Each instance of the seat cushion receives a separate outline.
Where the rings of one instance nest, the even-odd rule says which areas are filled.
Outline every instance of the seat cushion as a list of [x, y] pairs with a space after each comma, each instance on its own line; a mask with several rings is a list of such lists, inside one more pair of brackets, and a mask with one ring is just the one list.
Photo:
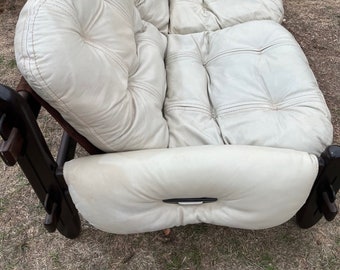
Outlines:
[[[162, 110], [166, 89], [166, 78], [164, 62], [164, 55], [167, 41], [165, 36], [152, 24], [142, 20], [133, 0], [122, 1], [118, 0], [103, 1], [81, 0], [29, 0], [22, 11], [17, 25], [15, 41], [17, 63], [22, 74], [36, 92], [40, 96], [59, 112], [77, 131], [100, 149], [107, 152], [147, 148], [163, 148], [168, 146], [168, 134], [167, 123], [163, 117]], [[144, 119], [152, 119], [147, 124]]]
[[[261, 229], [278, 225], [288, 220], [301, 208], [308, 196], [318, 172], [318, 159], [313, 155], [291, 150], [249, 146], [200, 146], [191, 147], [155, 150], [147, 150], [108, 154], [80, 158], [66, 163], [64, 169], [64, 174], [74, 203], [85, 219], [101, 230], [119, 234], [153, 231], [182, 225], [198, 223], [207, 223], [247, 229]], [[170, 204], [163, 201], [168, 199], [199, 198], [204, 197], [214, 198], [215, 202], [200, 204], [194, 203]]]
[[283, 9], [282, 0], [170, 0], [170, 27], [169, 32], [171, 33], [184, 34], [221, 29], [241, 23], [253, 20], [261, 20], [266, 19], [281, 22], [283, 18]]
[[329, 111], [304, 54], [292, 35], [279, 24], [272, 21], [265, 20], [248, 22], [214, 32], [206, 32], [188, 35], [169, 35], [167, 57], [166, 62], [168, 87], [167, 96], [164, 108], [170, 131], [170, 147], [210, 144], [258, 145], [294, 149], [319, 154], [332, 142], [332, 128]]

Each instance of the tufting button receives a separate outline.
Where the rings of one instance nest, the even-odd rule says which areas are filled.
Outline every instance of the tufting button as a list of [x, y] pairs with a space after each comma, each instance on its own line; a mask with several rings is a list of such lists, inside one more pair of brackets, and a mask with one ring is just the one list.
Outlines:
[[273, 103], [271, 103], [271, 106], [272, 110], [277, 111], [279, 110], [279, 106], [277, 104]]
[[207, 14], [207, 12], [209, 9], [208, 5], [203, 1], [202, 4], [203, 15], [206, 16]]
[[211, 111], [211, 116], [215, 121], [217, 118], [217, 114], [215, 110], [213, 108]]

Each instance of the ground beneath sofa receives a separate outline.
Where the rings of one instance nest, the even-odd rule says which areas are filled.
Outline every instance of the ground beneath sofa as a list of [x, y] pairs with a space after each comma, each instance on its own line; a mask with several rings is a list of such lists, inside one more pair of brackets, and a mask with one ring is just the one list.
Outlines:
[[[272, 229], [260, 231], [248, 231], [205, 225], [188, 226], [174, 229], [169, 237], [165, 237], [161, 232], [126, 236], [119, 236], [107, 234], [94, 229], [88, 223], [83, 223], [83, 231], [80, 237], [73, 241], [65, 239], [58, 234], [48, 234], [41, 225], [44, 214], [40, 205], [23, 174], [16, 167], [7, 169], [1, 161], [0, 169], [0, 269], [340, 269], [340, 216], [332, 223], [327, 224], [323, 221], [311, 229], [305, 231], [298, 228], [293, 221]], [[285, 0], [286, 14], [284, 24], [293, 34], [305, 52], [325, 97], [332, 114], [335, 131], [334, 143], [340, 144], [340, 21], [339, 0]], [[16, 67], [12, 43], [17, 16], [25, 0], [0, 0], [0, 82], [15, 87], [19, 77]], [[39, 123], [55, 153], [61, 132], [47, 113], [40, 116]]]

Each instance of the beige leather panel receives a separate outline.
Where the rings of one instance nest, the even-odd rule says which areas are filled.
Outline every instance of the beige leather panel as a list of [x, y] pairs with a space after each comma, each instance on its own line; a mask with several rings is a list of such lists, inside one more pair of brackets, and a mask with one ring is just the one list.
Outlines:
[[[86, 157], [67, 162], [64, 168], [64, 172], [71, 196], [81, 214], [96, 227], [104, 231], [121, 234], [154, 231], [188, 224], [205, 223], [248, 229], [261, 229], [278, 225], [290, 219], [305, 202], [318, 172], [318, 160], [314, 155], [290, 150], [245, 146], [201, 146], [169, 149], [135, 151]], [[192, 204], [184, 205], [164, 203], [162, 200], [176, 198], [200, 198], [209, 197], [216, 198], [217, 202], [196, 205]]]
[[17, 25], [15, 41], [17, 63], [22, 74], [37, 93], [53, 107], [80, 133], [100, 149], [108, 152], [126, 150], [148, 148], [162, 148], [168, 146], [168, 129], [162, 111], [166, 88], [166, 78], [164, 62], [164, 56], [167, 40], [153, 24], [142, 21], [133, 0], [112, 0], [108, 1], [100, 0], [29, 0], [23, 9]]
[[301, 49], [291, 34], [279, 24], [268, 20], [243, 23], [223, 30], [186, 35], [169, 35], [166, 61], [168, 86], [167, 96], [164, 109], [170, 131], [170, 147], [174, 147], [203, 144], [217, 144], [256, 145], [294, 149], [319, 154], [332, 142], [332, 126], [330, 120], [330, 114], [313, 74]]
[[254, 20], [261, 20], [266, 19], [281, 22], [283, 18], [283, 9], [282, 0], [170, 0], [170, 33], [185, 34], [206, 31], [212, 31], [232, 26], [241, 23]]
[[142, 19], [153, 24], [154, 25], [162, 32], [166, 34], [168, 32], [169, 16], [169, 4], [168, 0], [134, 0], [135, 4], [139, 11]]

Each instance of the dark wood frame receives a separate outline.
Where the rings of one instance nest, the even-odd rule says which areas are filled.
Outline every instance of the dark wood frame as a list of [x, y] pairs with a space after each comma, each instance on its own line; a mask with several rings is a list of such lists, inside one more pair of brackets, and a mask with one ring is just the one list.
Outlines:
[[[91, 154], [103, 153], [72, 128], [61, 116], [58, 112], [51, 107], [35, 93], [22, 77], [16, 91], [0, 84], [0, 134], [3, 140], [0, 146], [0, 153], [3, 160], [8, 166], [13, 166], [17, 161], [47, 212], [44, 224], [49, 233], [57, 230], [68, 238], [74, 238], [79, 235], [81, 228], [79, 216], [70, 196], [63, 175], [63, 163], [74, 158], [75, 149], [77, 142]], [[296, 215], [297, 224], [303, 228], [309, 228], [319, 221], [324, 216], [329, 221], [333, 220], [338, 212], [336, 204], [336, 194], [340, 187], [340, 146], [329, 146], [324, 152], [319, 159], [320, 166], [319, 173], [311, 192], [306, 202]], [[57, 159], [54, 160], [36, 120], [42, 105], [58, 121], [65, 131], [60, 146]]]
[[6, 165], [13, 166], [17, 161], [47, 212], [44, 224], [48, 231], [53, 232], [58, 229], [60, 233], [69, 238], [74, 238], [78, 236], [80, 232], [80, 219], [77, 211], [68, 192], [68, 189], [63, 176], [63, 164], [68, 160], [73, 158], [76, 144], [66, 133], [63, 137], [58, 154], [57, 160], [55, 161], [37, 124], [36, 119], [41, 107], [39, 103], [27, 92], [21, 91], [17, 92], [7, 87], [0, 85], [0, 134], [3, 139], [0, 149], [1, 156]]

